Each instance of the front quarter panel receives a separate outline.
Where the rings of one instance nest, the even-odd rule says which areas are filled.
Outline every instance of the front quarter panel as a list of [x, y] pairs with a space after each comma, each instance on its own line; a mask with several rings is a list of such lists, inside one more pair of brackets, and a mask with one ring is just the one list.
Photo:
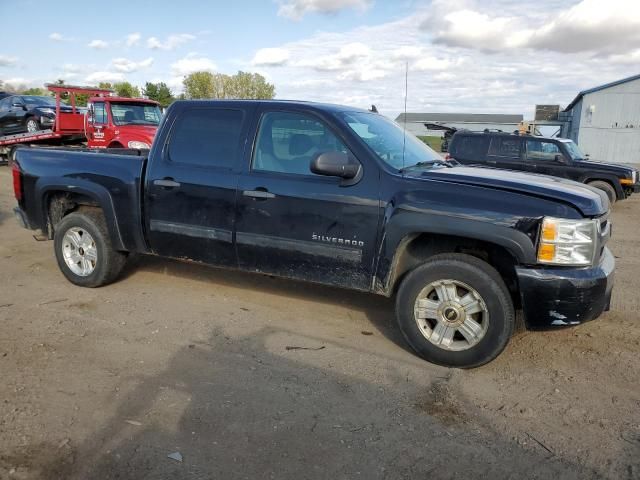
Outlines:
[[576, 210], [564, 204], [526, 195], [489, 188], [479, 187], [432, 180], [417, 180], [390, 175], [388, 183], [383, 186], [384, 214], [380, 246], [380, 258], [375, 281], [376, 287], [384, 290], [388, 295], [394, 281], [393, 268], [404, 244], [421, 234], [447, 235], [483, 241], [498, 245], [510, 252], [518, 264], [529, 265], [536, 263], [536, 242], [539, 223], [544, 215], [568, 218], [582, 218]]

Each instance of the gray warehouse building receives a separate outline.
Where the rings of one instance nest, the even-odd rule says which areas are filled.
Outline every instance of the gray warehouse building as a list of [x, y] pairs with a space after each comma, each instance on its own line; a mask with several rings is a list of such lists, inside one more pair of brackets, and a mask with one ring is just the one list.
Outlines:
[[425, 136], [432, 135], [439, 136], [441, 132], [426, 129], [425, 123], [429, 123], [451, 127], [458, 129], [466, 129], [474, 131], [483, 131], [484, 129], [497, 130], [501, 130], [507, 132], [511, 132], [518, 129], [518, 125], [523, 119], [523, 115], [503, 114], [454, 113], [402, 113], [395, 120], [398, 124], [406, 128], [407, 131], [420, 136]]
[[560, 119], [565, 122], [562, 131], [562, 136], [574, 140], [585, 154], [589, 155], [591, 159], [619, 163], [640, 163], [640, 74], [586, 90], [579, 93], [560, 115]]

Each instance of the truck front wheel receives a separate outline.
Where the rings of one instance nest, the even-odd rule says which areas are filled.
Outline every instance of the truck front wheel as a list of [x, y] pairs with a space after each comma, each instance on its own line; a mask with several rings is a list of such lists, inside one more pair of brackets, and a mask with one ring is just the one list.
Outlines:
[[396, 300], [396, 314], [400, 328], [408, 343], [418, 355], [430, 362], [448, 367], [469, 368], [480, 366], [494, 359], [504, 350], [514, 330], [515, 318], [514, 308], [508, 289], [497, 271], [487, 263], [473, 256], [462, 254], [445, 254], [435, 256], [409, 273], [401, 283]]
[[591, 186], [599, 189], [604, 191], [607, 195], [612, 206], [617, 200], [617, 196], [616, 191], [612, 185], [605, 181], [598, 180], [596, 181], [592, 181], [587, 184]]
[[97, 287], [105, 285], [114, 281], [120, 273], [126, 262], [126, 255], [113, 249], [104, 217], [100, 209], [84, 207], [66, 216], [55, 226], [54, 241], [54, 247], [58, 266], [67, 279], [74, 284], [85, 287]]

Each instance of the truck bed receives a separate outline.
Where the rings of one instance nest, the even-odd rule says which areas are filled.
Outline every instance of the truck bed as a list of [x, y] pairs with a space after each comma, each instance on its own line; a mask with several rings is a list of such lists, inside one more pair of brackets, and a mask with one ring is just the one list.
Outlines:
[[109, 229], [116, 234], [118, 247], [123, 250], [134, 249], [142, 251], [146, 249], [142, 233], [141, 206], [141, 185], [144, 169], [147, 159], [146, 152], [129, 149], [92, 150], [84, 148], [62, 147], [42, 148], [19, 148], [16, 154], [16, 167], [23, 173], [23, 194], [20, 206], [26, 212], [28, 221], [32, 226], [45, 232], [49, 231], [49, 202], [59, 191], [74, 192], [73, 194], [87, 197], [100, 206], [105, 212]]

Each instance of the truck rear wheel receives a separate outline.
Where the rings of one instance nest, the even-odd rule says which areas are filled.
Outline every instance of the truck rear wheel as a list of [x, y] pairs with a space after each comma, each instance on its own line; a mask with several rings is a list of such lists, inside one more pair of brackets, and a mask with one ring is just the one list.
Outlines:
[[597, 180], [599, 181], [592, 181], [587, 184], [591, 186], [599, 189], [604, 191], [607, 195], [612, 206], [617, 200], [617, 195], [615, 190], [612, 185], [605, 181]]
[[68, 280], [77, 285], [85, 287], [98, 287], [113, 282], [121, 272], [126, 262], [126, 255], [113, 249], [102, 211], [95, 208], [81, 208], [80, 210], [67, 215], [55, 226], [54, 241], [55, 254], [59, 268]]
[[514, 308], [508, 289], [497, 271], [487, 263], [473, 256], [462, 254], [444, 254], [435, 256], [409, 273], [401, 282], [396, 301], [396, 314], [400, 328], [408, 343], [418, 355], [430, 362], [449, 367], [470, 368], [482, 365], [496, 358], [505, 348], [514, 330], [515, 320]]

